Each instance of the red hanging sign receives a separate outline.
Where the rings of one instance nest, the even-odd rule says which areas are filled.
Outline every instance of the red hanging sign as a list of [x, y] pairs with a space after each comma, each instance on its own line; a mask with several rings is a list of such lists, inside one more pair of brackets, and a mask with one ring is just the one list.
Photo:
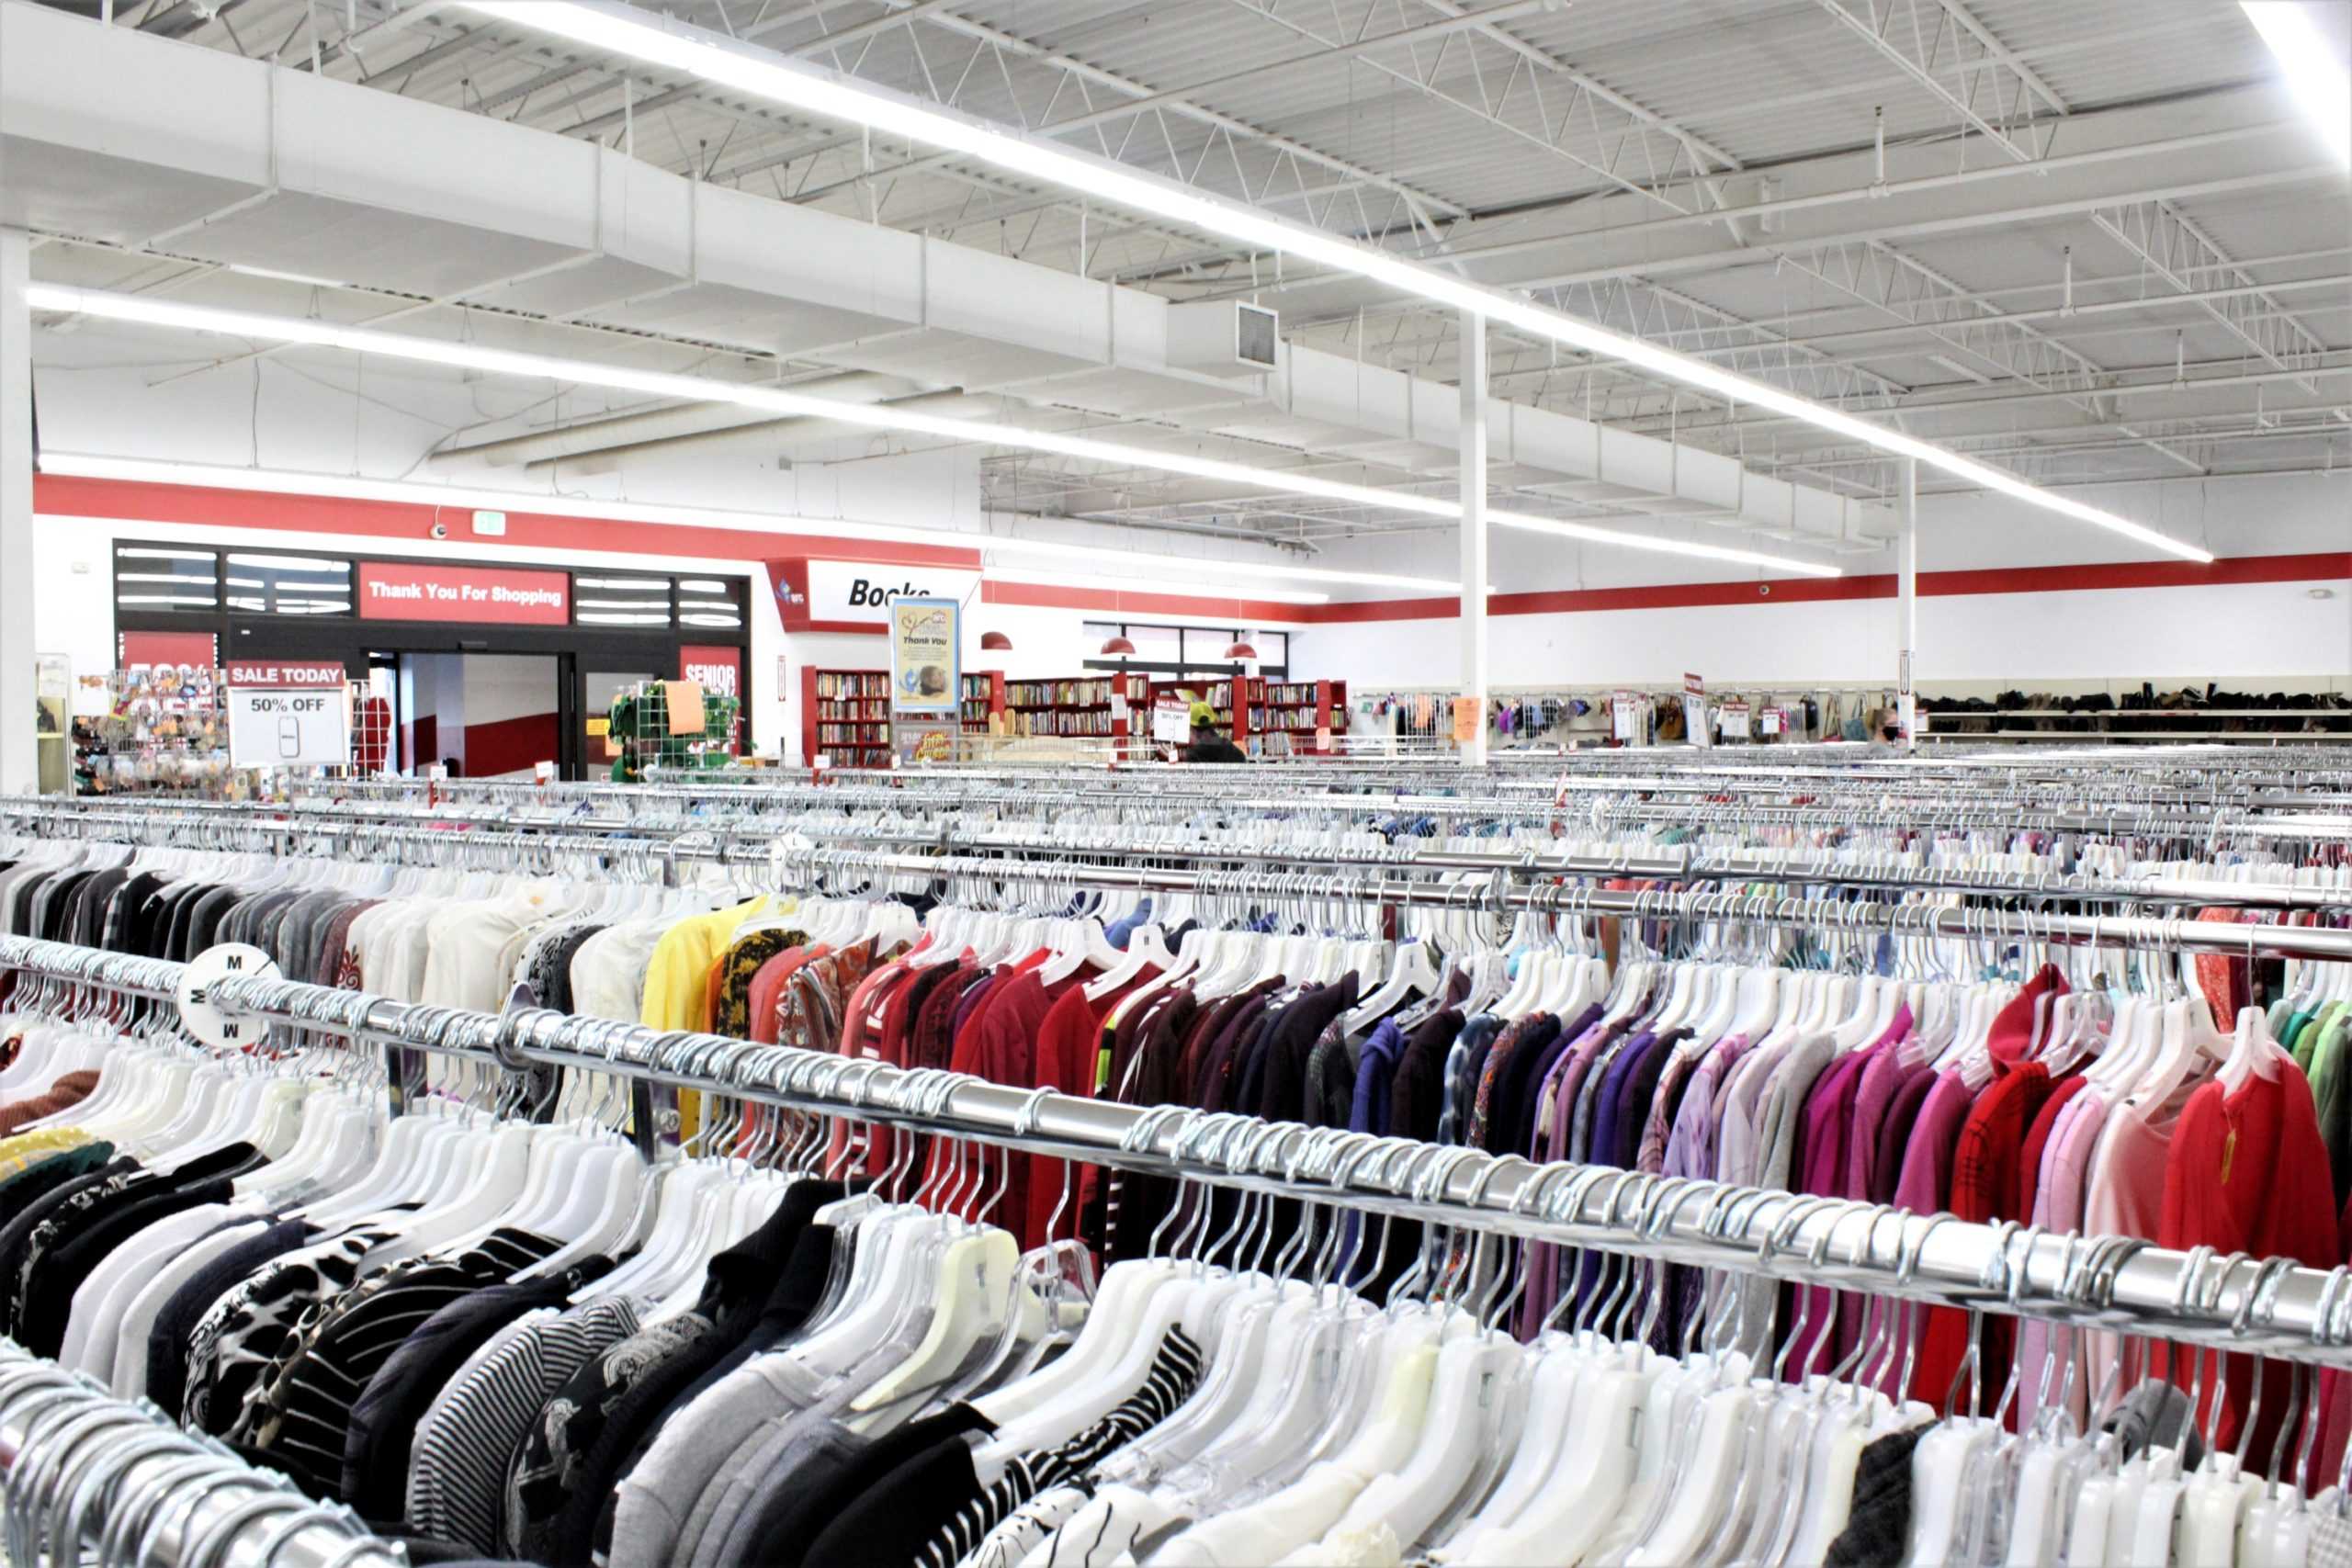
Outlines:
[[741, 699], [741, 649], [737, 647], [716, 645], [682, 645], [679, 650], [680, 679], [696, 682], [707, 691]]
[[362, 560], [356, 568], [360, 618], [410, 621], [491, 623], [513, 625], [563, 626], [571, 623], [570, 581], [566, 572], [492, 567], [455, 567]]
[[288, 661], [246, 660], [229, 662], [224, 683], [230, 686], [288, 689], [340, 689], [348, 679], [345, 666], [339, 661]]

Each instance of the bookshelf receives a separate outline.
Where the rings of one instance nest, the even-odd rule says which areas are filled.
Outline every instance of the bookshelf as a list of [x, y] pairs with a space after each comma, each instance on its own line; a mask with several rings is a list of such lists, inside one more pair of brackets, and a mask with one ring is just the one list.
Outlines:
[[[1246, 751], [1252, 750], [1251, 739], [1260, 733], [1261, 707], [1266, 682], [1260, 677], [1242, 677], [1238, 682], [1231, 679], [1205, 682], [1192, 680], [1153, 682], [1150, 695], [1155, 702], [1161, 694], [1193, 693], [1214, 708], [1219, 728], [1234, 744]], [[1241, 687], [1239, 705], [1235, 701], [1235, 685]]]
[[[1008, 734], [1015, 736], [1122, 738], [1139, 732], [1148, 720], [1150, 686], [1141, 674], [1024, 680], [1001, 682]], [[1114, 696], [1125, 697], [1125, 711], [1114, 711]]]
[[802, 756], [808, 761], [824, 753], [835, 767], [887, 767], [891, 753], [889, 676], [886, 671], [804, 669], [802, 674]]
[[962, 731], [966, 734], [986, 735], [990, 732], [990, 718], [1006, 713], [1007, 677], [1001, 671], [977, 671], [964, 674], [961, 678], [959, 714]]
[[[1256, 733], [1263, 735], [1267, 755], [1311, 755], [1337, 753], [1330, 738], [1345, 731], [1347, 704], [1346, 682], [1335, 681], [1263, 682], [1255, 712]], [[1323, 746], [1317, 744], [1318, 731], [1326, 738]]]

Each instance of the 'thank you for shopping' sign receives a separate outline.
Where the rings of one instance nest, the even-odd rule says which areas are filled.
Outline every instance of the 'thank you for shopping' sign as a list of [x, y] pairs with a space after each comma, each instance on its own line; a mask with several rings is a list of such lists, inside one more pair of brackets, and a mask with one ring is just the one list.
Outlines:
[[363, 619], [550, 626], [567, 626], [571, 620], [570, 579], [567, 572], [496, 567], [456, 567], [393, 562], [360, 561], [357, 570], [358, 613]]

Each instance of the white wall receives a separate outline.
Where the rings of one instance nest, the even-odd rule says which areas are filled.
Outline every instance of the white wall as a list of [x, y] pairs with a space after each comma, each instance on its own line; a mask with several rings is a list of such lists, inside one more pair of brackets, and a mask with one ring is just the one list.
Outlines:
[[[2352, 678], [2352, 577], [2315, 581], [1934, 595], [1921, 598], [1917, 677], [1923, 689], [2180, 682], [2340, 684]], [[1686, 670], [1730, 682], [1846, 684], [1893, 681], [1899, 645], [1894, 599], [1777, 604], [1762, 596], [1754, 604], [1496, 615], [1490, 622], [1496, 686], [1676, 682]], [[2224, 558], [2352, 550], [2352, 474], [2110, 487], [2067, 493], [2200, 545]], [[1926, 572], [2109, 564], [2152, 558], [2128, 540], [1996, 496], [1954, 496], [1923, 502], [1921, 570]], [[1294, 646], [1294, 670], [1311, 678], [1347, 678], [1359, 688], [1451, 686], [1458, 677], [1456, 624], [1446, 618], [1320, 625], [1301, 628]], [[1492, 581], [1511, 592], [1753, 580], [1754, 570], [1566, 545], [1497, 530]], [[1454, 541], [1446, 534], [1334, 550], [1329, 562], [1421, 573], [1448, 569]], [[1862, 556], [1840, 561], [1851, 572], [1885, 572], [1886, 562]]]
[[[49, 449], [396, 479], [419, 475], [429, 453], [627, 405], [616, 393], [565, 392], [298, 352], [215, 365], [193, 339], [148, 339], [104, 322], [38, 344], [41, 434]], [[2309, 681], [2352, 672], [2352, 581], [1962, 596], [1922, 600], [1921, 683], [2155, 680]], [[514, 490], [519, 511], [536, 490], [585, 500], [741, 509], [800, 535], [856, 522], [951, 529], [974, 540], [1008, 532], [1229, 560], [1250, 553], [1226, 541], [985, 513], [975, 449], [902, 450], [904, 444], [861, 436], [786, 460], [756, 449], [635, 454], [597, 473], [481, 467], [446, 478]], [[1492, 678], [1498, 686], [1669, 682], [1690, 668], [1724, 680], [1847, 683], [1892, 680], [1896, 643], [1892, 600], [1496, 616]], [[2352, 549], [2352, 475], [2139, 484], [2068, 490], [2069, 495], [2194, 541], [2224, 558]], [[68, 652], [77, 671], [112, 667], [108, 552], [113, 534], [381, 552], [389, 541], [260, 530], [176, 535], [169, 526], [40, 519], [35, 527], [40, 650]], [[1927, 498], [1920, 564], [1927, 572], [2149, 559], [2128, 540], [1996, 496]], [[878, 638], [786, 639], [756, 557], [724, 561], [660, 555], [660, 526], [646, 527], [640, 565], [739, 572], [753, 579], [751, 665], [763, 699], [746, 716], [755, 749], [771, 752], [798, 739], [787, 715], [802, 664], [879, 669]], [[1451, 686], [1459, 646], [1448, 618], [1299, 626], [1292, 658], [1295, 672], [1378, 685]], [[1493, 581], [1510, 592], [1749, 580], [1754, 570], [1496, 532]], [[1003, 630], [1015, 645], [1003, 665], [1014, 676], [1075, 673], [1095, 645], [1081, 625], [1106, 613], [974, 603], [966, 615], [968, 669], [982, 630]], [[1453, 531], [1332, 545], [1317, 561], [1451, 579], [1457, 565]], [[612, 558], [450, 544], [449, 557], [610, 565]], [[1653, 525], [1690, 537], [1773, 548], [1772, 542], [1696, 524]], [[1890, 571], [1884, 552], [1839, 558], [1849, 573]]]

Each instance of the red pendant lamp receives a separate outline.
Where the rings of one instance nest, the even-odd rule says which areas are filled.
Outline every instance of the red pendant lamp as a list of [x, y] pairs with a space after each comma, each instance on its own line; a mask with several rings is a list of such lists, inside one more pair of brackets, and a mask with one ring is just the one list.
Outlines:
[[1008, 635], [1000, 631], [991, 630], [982, 633], [979, 641], [979, 649], [985, 652], [1008, 652], [1012, 650], [1012, 644]]
[[1224, 658], [1228, 660], [1256, 662], [1260, 657], [1258, 650], [1246, 640], [1236, 640], [1225, 652]]
[[1136, 652], [1136, 645], [1125, 635], [1114, 635], [1103, 642], [1099, 651], [1101, 657], [1130, 657]]

